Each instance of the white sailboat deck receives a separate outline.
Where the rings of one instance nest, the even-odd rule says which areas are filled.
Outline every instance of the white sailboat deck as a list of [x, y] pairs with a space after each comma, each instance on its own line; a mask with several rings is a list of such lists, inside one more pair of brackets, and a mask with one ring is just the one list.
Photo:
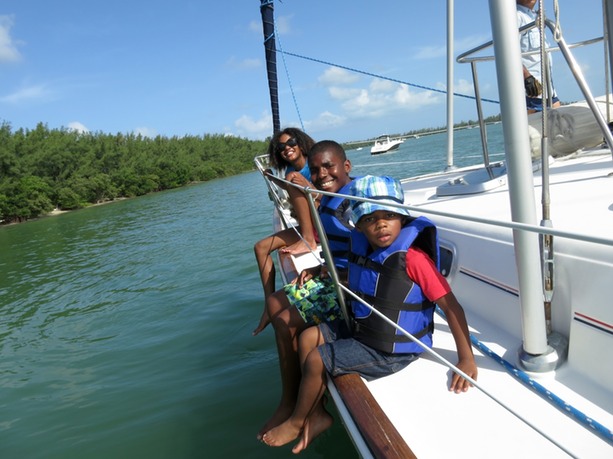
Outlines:
[[[546, 458], [568, 457], [566, 453], [476, 388], [471, 388], [467, 393], [457, 394], [447, 391], [452, 372], [430, 356], [424, 356], [399, 373], [367, 384], [381, 406], [417, 457], [528, 458]], [[611, 445], [587, 429], [578, 429], [575, 421], [511, 375], [496, 361], [475, 349], [476, 362], [479, 368], [478, 384], [545, 433], [553, 437], [576, 457], [610, 458], [613, 451]], [[613, 401], [606, 389], [593, 383], [586, 387], [586, 382], [575, 375], [572, 370], [562, 369], [536, 380], [573, 406], [605, 425], [613, 425]], [[478, 319], [469, 315], [471, 333], [487, 345], [491, 350], [515, 363], [518, 342], [502, 330], [481, 324]], [[434, 346], [436, 351], [451, 362], [456, 363], [455, 345], [446, 323], [437, 317]], [[587, 400], [570, 388], [574, 386], [583, 393], [590, 394], [592, 400]]]
[[[567, 453], [476, 388], [459, 395], [447, 391], [451, 371], [433, 357], [425, 356], [399, 373], [367, 384], [376, 399], [417, 457], [568, 457]], [[613, 367], [609, 353], [613, 328], [613, 309], [607, 292], [593, 291], [583, 298], [590, 298], [597, 304], [567, 304], [564, 298], [556, 298], [558, 310], [554, 310], [554, 325], [571, 339], [569, 358], [557, 371], [541, 375], [532, 375], [536, 381], [577, 410], [609, 429], [613, 428]], [[610, 239], [613, 226], [613, 165], [610, 156], [597, 155], [559, 160], [551, 164], [552, 217], [555, 228]], [[573, 456], [596, 458], [613, 457], [613, 446], [586, 427], [577, 429], [577, 421], [510, 374], [495, 360], [475, 349], [479, 385], [558, 443]], [[496, 291], [457, 273], [457, 269], [450, 281], [466, 312], [473, 336], [513, 365], [519, 368], [517, 355], [521, 342], [521, 319], [514, 295]], [[477, 195], [436, 198], [436, 187], [467, 172], [459, 171], [451, 174], [404, 183], [406, 199], [409, 205], [497, 220], [510, 221], [506, 186]], [[460, 257], [461, 268], [471, 268], [475, 257], [482, 274], [498, 279], [513, 292], [517, 289], [515, 269], [499, 272], [495, 262], [487, 263], [483, 260], [494, 246], [504, 253], [505, 240], [512, 256], [512, 242], [510, 229], [491, 227], [467, 244], [473, 244], [474, 257], [466, 257], [466, 246]], [[557, 282], [568, 282], [568, 261], [578, 267], [583, 263], [599, 261], [604, 269], [573, 273], [575, 282], [610, 273], [613, 262], [613, 248], [556, 238], [562, 248], [557, 255], [568, 260], [560, 265], [561, 273], [556, 273]], [[433, 348], [454, 365], [457, 359], [453, 339], [444, 321], [438, 317]], [[445, 217], [430, 216], [438, 225], [441, 237], [453, 233], [456, 241], [461, 230]], [[578, 310], [601, 322], [604, 330], [593, 330], [571, 318]], [[540, 202], [540, 179], [535, 178], [535, 200]], [[598, 281], [590, 285], [607, 285]]]

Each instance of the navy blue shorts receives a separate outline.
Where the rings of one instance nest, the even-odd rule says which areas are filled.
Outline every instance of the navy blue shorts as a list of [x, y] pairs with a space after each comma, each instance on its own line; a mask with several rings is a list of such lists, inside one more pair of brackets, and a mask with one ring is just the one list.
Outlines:
[[[543, 110], [542, 100], [541, 98], [537, 98], [527, 97], [526, 95], [526, 101], [527, 109], [530, 110], [534, 110], [539, 112]], [[552, 99], [552, 105], [558, 103], [559, 101], [558, 97], [554, 96]]]
[[391, 354], [376, 350], [352, 338], [344, 320], [335, 320], [335, 321], [322, 323], [318, 325], [326, 344], [318, 346], [318, 351], [329, 374], [336, 376], [352, 373], [357, 373], [369, 381], [395, 373], [401, 370], [418, 358], [419, 354], [412, 353], [398, 354]]

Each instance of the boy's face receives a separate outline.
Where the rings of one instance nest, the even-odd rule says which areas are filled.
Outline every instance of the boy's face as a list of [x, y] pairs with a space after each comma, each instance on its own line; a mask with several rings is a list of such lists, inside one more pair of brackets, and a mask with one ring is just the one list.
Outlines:
[[391, 245], [396, 239], [400, 233], [402, 226], [403, 217], [399, 214], [388, 210], [376, 210], [378, 211], [365, 215], [357, 222], [356, 227], [359, 231], [363, 232], [368, 241], [373, 248], [385, 248]]
[[352, 179], [348, 175], [351, 169], [351, 164], [349, 160], [342, 161], [336, 154], [328, 150], [326, 150], [309, 157], [309, 168], [311, 172], [311, 180], [315, 187], [323, 191], [332, 192], [336, 192], [349, 183]]

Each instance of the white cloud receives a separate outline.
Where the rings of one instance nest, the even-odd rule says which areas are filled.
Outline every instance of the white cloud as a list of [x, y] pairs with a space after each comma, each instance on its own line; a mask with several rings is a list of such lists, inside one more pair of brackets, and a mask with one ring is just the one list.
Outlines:
[[[365, 88], [343, 85], [332, 85], [327, 88], [330, 97], [341, 104], [344, 114], [339, 116], [343, 119], [360, 118], [380, 118], [397, 112], [401, 110], [418, 110], [424, 106], [439, 103], [439, 98], [430, 91], [411, 91], [408, 86], [387, 80], [375, 78], [370, 81], [369, 86]], [[341, 79], [329, 78], [325, 75], [319, 78], [321, 82], [337, 82]], [[348, 79], [347, 82], [354, 82]]]
[[255, 120], [251, 117], [247, 115], [243, 115], [234, 123], [240, 135], [243, 135], [249, 138], [258, 138], [263, 139], [272, 134], [272, 121], [270, 113], [263, 112], [260, 118]]
[[[484, 34], [479, 36], [470, 36], [454, 40], [454, 50], [456, 55], [467, 51], [490, 40]], [[445, 57], [447, 54], [446, 42], [439, 45], [433, 45], [421, 47], [416, 52], [413, 57], [416, 59], [429, 59]], [[489, 48], [490, 55], [492, 52], [492, 48]], [[487, 54], [487, 50], [483, 52]]]
[[328, 67], [324, 72], [318, 79], [319, 82], [325, 86], [330, 86], [348, 84], [352, 84], [356, 82], [361, 78], [357, 75], [346, 70], [336, 67]]
[[18, 50], [15, 42], [10, 35], [10, 30], [13, 24], [12, 16], [0, 15], [0, 62], [13, 62], [21, 60], [21, 55]]
[[262, 23], [263, 22], [254, 20], [250, 22], [247, 29], [253, 32], [262, 33]]
[[319, 114], [315, 119], [305, 122], [305, 129], [309, 132], [316, 132], [320, 130], [325, 130], [332, 129], [340, 127], [344, 125], [346, 121], [346, 117], [342, 116], [336, 115], [328, 111], [326, 111]]
[[357, 99], [363, 96], [367, 96], [367, 91], [363, 89], [357, 88], [349, 88], [333, 86], [328, 88], [328, 92], [332, 99], [341, 101], [345, 101], [351, 99]]
[[275, 19], [275, 25], [277, 30], [277, 34], [286, 35], [293, 29], [290, 23], [293, 18], [293, 15], [286, 16], [280, 16]]
[[[455, 84], [454, 92], [466, 95], [474, 95], [474, 86], [472, 82], [464, 79], [459, 79]], [[480, 85], [482, 91], [488, 89], [490, 85], [486, 84], [487, 85]]]
[[81, 133], [88, 133], [90, 132], [88, 128], [81, 123], [76, 121], [75, 121], [68, 123], [68, 129], [71, 130]]
[[13, 104], [18, 104], [24, 102], [43, 100], [48, 99], [52, 97], [52, 92], [43, 84], [26, 87], [21, 89], [20, 89], [13, 93], [2, 97], [0, 97], [0, 102], [8, 103]]
[[143, 137], [152, 138], [152, 139], [158, 136], [158, 132], [155, 129], [146, 127], [138, 127], [133, 130], [135, 135], [139, 135]]
[[[474, 96], [474, 86], [472, 82], [465, 79], [460, 79], [454, 83], [454, 87], [453, 89], [454, 93], [459, 94], [470, 96]], [[491, 88], [491, 86], [488, 82], [484, 84], [480, 84], [480, 88], [481, 92], [485, 92]], [[446, 83], [438, 82], [435, 87], [445, 92], [447, 88]]]

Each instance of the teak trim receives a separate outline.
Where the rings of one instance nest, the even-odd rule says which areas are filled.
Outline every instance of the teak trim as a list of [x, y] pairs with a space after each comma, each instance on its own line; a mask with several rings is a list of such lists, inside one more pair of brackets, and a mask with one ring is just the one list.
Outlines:
[[416, 459], [416, 457], [365, 385], [358, 374], [349, 374], [340, 376], [334, 378], [334, 383], [344, 403], [351, 414], [355, 423], [375, 458], [380, 459]]

